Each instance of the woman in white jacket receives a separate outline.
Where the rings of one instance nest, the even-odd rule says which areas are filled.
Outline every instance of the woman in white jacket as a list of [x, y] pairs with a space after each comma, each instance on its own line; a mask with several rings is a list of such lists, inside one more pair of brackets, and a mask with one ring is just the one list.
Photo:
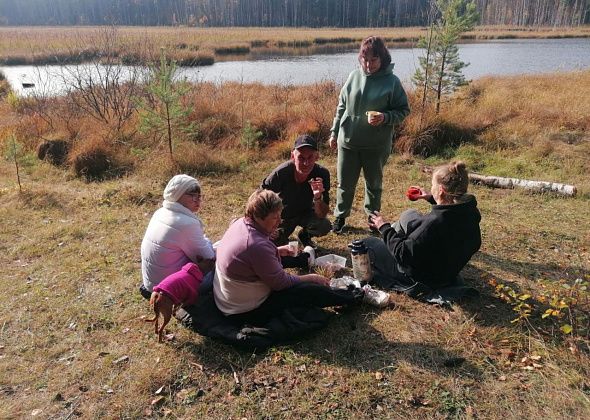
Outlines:
[[169, 275], [178, 271], [188, 262], [200, 263], [200, 266], [206, 265], [208, 259], [212, 268], [214, 264], [215, 253], [210, 240], [205, 236], [202, 222], [195, 213], [199, 210], [201, 203], [201, 186], [195, 178], [183, 174], [174, 176], [168, 183], [163, 194], [164, 200], [161, 208], [156, 211], [151, 219], [143, 239], [141, 248], [143, 285], [139, 288], [142, 296], [149, 299], [153, 288]]

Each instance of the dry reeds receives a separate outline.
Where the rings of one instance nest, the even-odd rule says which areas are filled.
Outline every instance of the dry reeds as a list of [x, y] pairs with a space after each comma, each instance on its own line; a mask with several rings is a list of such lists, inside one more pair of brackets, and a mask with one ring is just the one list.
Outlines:
[[[532, 175], [535, 171], [523, 172], [522, 157], [509, 164], [505, 154], [516, 155], [521, 148], [526, 148], [529, 161], [544, 167], [539, 173], [546, 173], [547, 167], [555, 167], [556, 156], [573, 160], [567, 171], [580, 171], [587, 166], [577, 157], [584, 154], [587, 146], [587, 133], [590, 129], [590, 104], [584, 100], [571, 100], [577, 97], [590, 97], [590, 72], [575, 72], [566, 74], [499, 78], [486, 78], [476, 81], [446, 100], [438, 116], [428, 110], [422, 115], [415, 96], [409, 91], [413, 111], [396, 133], [395, 151], [402, 154], [449, 158], [458, 153], [474, 167], [480, 170], [488, 168], [500, 176]], [[317, 138], [326, 153], [333, 153], [324, 147], [332, 121], [339, 87], [332, 82], [319, 83], [309, 86], [270, 86], [232, 82], [221, 85], [210, 83], [196, 84], [181, 100], [194, 110], [188, 118], [195, 128], [189, 133], [178, 133], [174, 141], [178, 149], [178, 164], [195, 173], [235, 170], [235, 165], [219, 155], [216, 150], [235, 151], [238, 161], [257, 160], [261, 157], [288, 158], [293, 139], [301, 133], [309, 133]], [[159, 152], [161, 145], [158, 138], [138, 134], [136, 114], [124, 120], [121, 128], [109, 127], [108, 119], [97, 126], [96, 119], [76, 107], [72, 97], [59, 98], [21, 99], [7, 108], [8, 115], [17, 112], [13, 128], [20, 142], [33, 151], [44, 140], [63, 139], [73, 145], [73, 149], [88, 152], [100, 143], [104, 159], [101, 165], [105, 169], [115, 161], [126, 162], [121, 166], [138, 168], [149, 164], [146, 157]], [[503, 154], [506, 164], [502, 167], [496, 153]], [[98, 127], [102, 141], [95, 142]], [[567, 182], [561, 173], [555, 181]], [[116, 149], [117, 160], [111, 158]], [[202, 158], [210, 154], [216, 158]]]
[[[74, 28], [55, 27], [0, 28], [0, 63], [8, 65], [35, 64], [76, 63], [104, 58], [104, 52], [99, 49], [86, 47], [90, 45], [98, 45], [105, 40], [104, 32], [116, 32], [116, 37], [111, 37], [111, 53], [113, 57], [119, 57], [122, 62], [131, 64], [149, 61], [151, 55], [138, 46], [150, 44], [158, 49], [163, 47], [170, 51], [170, 56], [183, 65], [208, 65], [216, 61], [253, 52], [276, 50], [296, 55], [301, 50], [321, 51], [326, 48], [336, 50], [357, 48], [360, 41], [370, 33], [375, 33], [375, 28], [315, 28], [311, 30], [304, 28], [205, 28], [167, 27], [148, 28], [136, 27], [78, 27]], [[584, 27], [568, 28], [541, 27], [531, 28], [499, 26], [495, 27], [478, 27], [468, 33], [463, 34], [462, 39], [561, 38], [590, 36]], [[379, 28], [378, 32], [389, 44], [412, 46], [424, 32], [423, 28]]]

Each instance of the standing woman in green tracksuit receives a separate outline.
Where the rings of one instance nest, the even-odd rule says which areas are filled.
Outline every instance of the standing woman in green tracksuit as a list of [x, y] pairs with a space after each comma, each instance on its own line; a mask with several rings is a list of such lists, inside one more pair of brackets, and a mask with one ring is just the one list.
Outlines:
[[335, 218], [332, 229], [336, 233], [341, 233], [345, 224], [345, 220], [350, 214], [357, 182], [362, 168], [365, 180], [365, 190], [364, 209], [367, 215], [380, 210], [381, 204], [383, 169], [391, 151], [394, 126], [401, 123], [410, 111], [406, 94], [399, 79], [392, 72], [391, 57], [381, 37], [371, 36], [362, 41], [358, 58], [361, 67], [351, 72], [340, 93], [339, 100], [329, 140], [329, 144], [332, 149], [338, 149], [337, 168], [337, 202], [334, 212]]

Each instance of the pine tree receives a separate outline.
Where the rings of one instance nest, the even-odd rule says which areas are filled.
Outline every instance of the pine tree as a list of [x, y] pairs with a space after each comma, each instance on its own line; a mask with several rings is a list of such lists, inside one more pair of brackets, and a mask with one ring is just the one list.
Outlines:
[[457, 42], [461, 33], [471, 30], [479, 17], [476, 11], [475, 2], [466, 0], [435, 0], [433, 4], [438, 16], [434, 22], [430, 24], [428, 37], [422, 37], [419, 41], [418, 46], [425, 49], [424, 55], [419, 58], [419, 66], [413, 77], [413, 82], [418, 88], [422, 88], [423, 95], [422, 100], [423, 108], [427, 100], [434, 99], [436, 104], [436, 112], [439, 113], [442, 96], [454, 92], [458, 87], [467, 83], [461, 70], [468, 65], [459, 59]]
[[182, 97], [187, 94], [190, 88], [187, 83], [174, 81], [177, 69], [176, 63], [167, 59], [162, 50], [159, 65], [152, 68], [147, 88], [149, 99], [139, 101], [140, 132], [151, 133], [156, 137], [164, 137], [167, 141], [170, 157], [173, 161], [173, 147], [175, 138], [180, 134], [190, 134], [195, 132], [197, 126], [187, 119], [192, 112], [192, 106], [188, 106], [182, 103]]

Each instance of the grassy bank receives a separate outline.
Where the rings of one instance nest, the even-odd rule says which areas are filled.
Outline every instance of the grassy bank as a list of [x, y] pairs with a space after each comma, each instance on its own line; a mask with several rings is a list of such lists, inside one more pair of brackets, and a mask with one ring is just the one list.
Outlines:
[[[412, 46], [425, 32], [425, 28], [355, 28], [345, 29], [323, 28], [205, 28], [165, 27], [0, 27], [0, 64], [11, 65], [79, 62], [102, 59], [108, 47], [110, 53], [127, 63], [141, 62], [151, 58], [153, 51], [163, 47], [170, 51], [174, 58], [183, 65], [205, 65], [224, 60], [279, 51], [291, 54], [307, 54], [356, 49], [362, 39], [370, 34], [377, 34], [385, 38], [390, 46]], [[483, 26], [463, 35], [464, 41], [496, 39], [586, 37], [590, 36], [590, 27], [562, 28], [493, 27]]]
[[[140, 280], [139, 245], [152, 212], [159, 206], [162, 189], [172, 172], [164, 144], [139, 134], [133, 117], [117, 136], [88, 115], [72, 114], [65, 97], [39, 106], [4, 99], [0, 105], [0, 137], [5, 151], [12, 137], [21, 144], [20, 169], [24, 193], [17, 192], [14, 164], [9, 159], [0, 162], [0, 283], [10, 300], [0, 311], [0, 417], [140, 417], [144, 416], [246, 418], [272, 417], [353, 418], [587, 418], [590, 414], [590, 350], [588, 346], [588, 294], [567, 305], [573, 313], [586, 312], [586, 322], [573, 335], [559, 331], [567, 316], [541, 318], [551, 299], [544, 300], [545, 292], [557, 284], [556, 294], [561, 300], [576, 287], [575, 279], [590, 280], [590, 165], [587, 158], [590, 151], [590, 72], [559, 75], [478, 80], [443, 107], [442, 115], [420, 129], [416, 104], [397, 144], [406, 149], [418, 134], [434, 154], [427, 158], [395, 153], [386, 166], [383, 212], [394, 217], [409, 206], [427, 212], [425, 203], [409, 203], [402, 194], [409, 184], [429, 185], [421, 166], [461, 157], [477, 172], [577, 184], [580, 193], [575, 199], [471, 186], [482, 213], [483, 246], [462, 274], [481, 292], [481, 297], [446, 310], [395, 295], [396, 307], [380, 311], [367, 306], [335, 317], [323, 332], [304, 340], [261, 353], [243, 353], [170, 323], [175, 340], [161, 346], [142, 318], [151, 312], [136, 290]], [[337, 86], [326, 84], [304, 87], [202, 84], [183, 99], [196, 107], [190, 118], [200, 126], [196, 135], [179, 138], [175, 146], [178, 163], [201, 179], [205, 199], [201, 213], [209, 237], [219, 240], [231, 218], [241, 215], [245, 199], [267, 173], [287, 155], [295, 133], [310, 132], [324, 138], [336, 103]], [[90, 183], [75, 176], [68, 163], [58, 168], [31, 156], [41, 137], [71, 141], [71, 158], [99, 146], [130, 168], [125, 177]], [[347, 242], [368, 234], [362, 212], [362, 190], [357, 192], [350, 230], [344, 235], [317, 239], [324, 253], [348, 255]], [[323, 149], [321, 162], [335, 174], [335, 154]], [[243, 139], [253, 132], [261, 132], [247, 149]], [[524, 318], [519, 302], [530, 304], [532, 313]], [[497, 285], [511, 287], [516, 298]]]

